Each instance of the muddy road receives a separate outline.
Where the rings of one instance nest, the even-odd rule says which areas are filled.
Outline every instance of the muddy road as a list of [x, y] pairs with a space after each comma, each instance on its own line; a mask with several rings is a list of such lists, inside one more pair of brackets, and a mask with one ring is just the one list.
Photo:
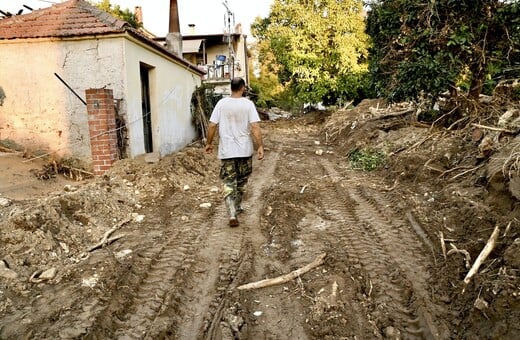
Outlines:
[[[391, 186], [395, 178], [384, 178], [384, 172], [366, 172], [353, 170], [344, 155], [333, 145], [325, 144], [319, 121], [285, 122], [264, 123], [266, 158], [256, 162], [244, 201], [245, 212], [239, 216], [240, 227], [229, 229], [225, 207], [219, 192], [218, 163], [214, 156], [203, 155], [203, 148], [195, 146], [152, 165], [130, 160], [119, 165], [105, 178], [58, 193], [39, 201], [21, 200], [2, 208], [4, 274], [0, 282], [0, 339], [439, 339], [464, 338], [479, 331], [471, 329], [472, 323], [480, 320], [474, 307], [454, 297], [461, 292], [459, 284], [444, 285], [439, 279], [440, 247], [432, 230], [426, 230], [411, 197], [410, 187]], [[236, 287], [247, 283], [280, 276], [307, 265], [324, 252], [326, 256], [323, 264], [290, 281], [264, 288], [241, 290]], [[501, 316], [508, 325], [500, 334], [519, 334], [505, 316]], [[58, 273], [47, 278], [41, 272], [54, 267]], [[512, 317], [516, 316], [518, 298], [512, 298]]]

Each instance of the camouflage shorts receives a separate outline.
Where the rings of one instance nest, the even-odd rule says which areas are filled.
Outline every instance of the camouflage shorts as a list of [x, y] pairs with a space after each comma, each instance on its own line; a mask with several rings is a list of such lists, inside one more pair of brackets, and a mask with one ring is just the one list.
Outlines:
[[247, 157], [243, 158], [239, 158], [225, 159], [221, 160], [220, 177], [224, 183], [224, 196], [226, 197], [231, 194], [234, 196], [243, 194], [245, 184], [247, 183], [248, 178], [252, 172], [252, 157]]

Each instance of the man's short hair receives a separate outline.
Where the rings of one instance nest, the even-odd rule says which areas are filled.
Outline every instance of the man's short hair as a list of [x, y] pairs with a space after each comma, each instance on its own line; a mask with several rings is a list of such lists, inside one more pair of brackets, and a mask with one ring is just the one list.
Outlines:
[[245, 82], [243, 78], [239, 77], [236, 77], [231, 80], [231, 91], [235, 92], [245, 87]]

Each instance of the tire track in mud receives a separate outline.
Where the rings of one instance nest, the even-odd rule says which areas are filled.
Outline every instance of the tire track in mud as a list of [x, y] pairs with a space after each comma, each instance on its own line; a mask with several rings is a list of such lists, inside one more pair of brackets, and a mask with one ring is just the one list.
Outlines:
[[[392, 316], [393, 327], [399, 330], [404, 338], [431, 339], [440, 339], [449, 337], [446, 328], [436, 323], [435, 315], [438, 307], [432, 303], [428, 296], [427, 271], [428, 262], [423, 252], [420, 240], [413, 233], [402, 218], [392, 212], [390, 201], [376, 192], [356, 183], [354, 189], [343, 185], [338, 179], [335, 184], [330, 184], [323, 197], [325, 205], [338, 220], [332, 223], [330, 228], [333, 235], [346, 250], [358, 268], [364, 270], [370, 279], [370, 287], [368, 295], [373, 296], [377, 309], [372, 313], [387, 313]], [[329, 161], [322, 159], [321, 165], [331, 177], [337, 179], [341, 178]]]
[[[264, 207], [263, 197], [266, 192], [270, 191], [275, 183], [280, 180], [277, 171], [282, 163], [281, 158], [283, 158], [281, 145], [274, 141], [269, 142], [270, 149], [262, 163], [261, 167], [254, 172], [251, 181], [249, 206], [256, 208], [247, 213], [246, 223], [247, 237], [252, 246], [253, 265], [248, 270], [249, 277], [256, 278], [265, 278], [265, 268], [277, 261], [266, 255], [265, 247], [268, 243], [268, 239], [263, 233], [260, 226]], [[304, 321], [301, 312], [303, 306], [295, 299], [291, 300], [287, 299], [279, 300], [270, 296], [263, 291], [241, 291], [239, 297], [235, 297], [242, 302], [249, 301], [247, 308], [256, 308], [247, 312], [251, 314], [259, 309], [269, 309], [265, 311], [266, 317], [262, 317], [261, 322], [252, 319], [248, 327], [247, 339], [282, 339], [287, 338], [306, 339], [306, 333], [303, 325]], [[250, 304], [255, 301], [256, 307]], [[268, 308], [268, 306], [279, 308]], [[243, 284], [248, 282], [239, 282]]]
[[[337, 223], [341, 223], [345, 220], [340, 212], [329, 207], [331, 199], [325, 197], [331, 194], [329, 187], [324, 189], [323, 184], [331, 181], [321, 163], [322, 154], [316, 152], [324, 147], [315, 142], [318, 138], [311, 137], [282, 144], [283, 163], [276, 169], [276, 176], [280, 182], [273, 190], [274, 204], [285, 205], [289, 203], [279, 198], [281, 192], [285, 198], [290, 192], [295, 206], [292, 218], [298, 220], [290, 229], [272, 237], [285, 239], [283, 244], [290, 247], [288, 263], [293, 267], [301, 267], [301, 260], [307, 257], [311, 260], [321, 253], [328, 253], [327, 260], [323, 268], [318, 268], [307, 274], [307, 278], [299, 283], [303, 299], [307, 301], [298, 312], [304, 311], [304, 316], [301, 321], [301, 327], [306, 330], [305, 338], [355, 338], [380, 338], [379, 331], [370, 317], [364, 301], [359, 299], [359, 284], [355, 283], [357, 275], [348, 264], [347, 242], [337, 242], [343, 236], [330, 225]], [[332, 298], [335, 288], [338, 293]], [[283, 222], [275, 218], [274, 223]], [[309, 161], [301, 163], [301, 159]]]
[[211, 227], [211, 223], [203, 213], [193, 214], [191, 219], [180, 226], [173, 226], [171, 220], [166, 226], [157, 218], [157, 226], [166, 229], [171, 228], [174, 232], [170, 235], [152, 242], [146, 242], [146, 247], [136, 253], [130, 274], [119, 283], [120, 288], [111, 296], [108, 304], [96, 318], [95, 328], [99, 328], [105, 321], [111, 319], [113, 323], [105, 326], [96, 332], [111, 332], [116, 338], [131, 339], [137, 339], [150, 338], [151, 334], [167, 333], [171, 326], [171, 321], [166, 323], [162, 316], [171, 309], [183, 309], [174, 298], [174, 292], [184, 287], [183, 282], [190, 276], [190, 272], [197, 259], [197, 254], [203, 243], [207, 230]]
[[[182, 339], [193, 339], [212, 338], [220, 324], [223, 312], [227, 305], [227, 300], [226, 296], [241, 264], [245, 246], [245, 229], [241, 227], [231, 229], [228, 225], [228, 217], [225, 205], [221, 204], [213, 218], [213, 225], [202, 249], [200, 255], [203, 260], [199, 262], [198, 271], [203, 274], [191, 278], [190, 282], [185, 286], [190, 288], [184, 290], [178, 298], [186, 307], [184, 311], [182, 320], [178, 321], [178, 328], [175, 332], [175, 338]], [[199, 267], [202, 262], [204, 267]]]

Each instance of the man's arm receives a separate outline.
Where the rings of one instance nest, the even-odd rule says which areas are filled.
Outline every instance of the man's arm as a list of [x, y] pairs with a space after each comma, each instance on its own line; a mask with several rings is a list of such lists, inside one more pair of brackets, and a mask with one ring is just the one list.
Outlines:
[[214, 122], [209, 122], [207, 134], [207, 139], [205, 147], [205, 152], [209, 154], [211, 154], [213, 151], [213, 147], [212, 143], [217, 129], [217, 124], [213, 123]]
[[261, 133], [260, 124], [257, 122], [253, 123], [251, 123], [251, 131], [255, 142], [257, 146], [257, 155], [259, 160], [262, 160], [264, 157], [264, 153], [263, 142]]

